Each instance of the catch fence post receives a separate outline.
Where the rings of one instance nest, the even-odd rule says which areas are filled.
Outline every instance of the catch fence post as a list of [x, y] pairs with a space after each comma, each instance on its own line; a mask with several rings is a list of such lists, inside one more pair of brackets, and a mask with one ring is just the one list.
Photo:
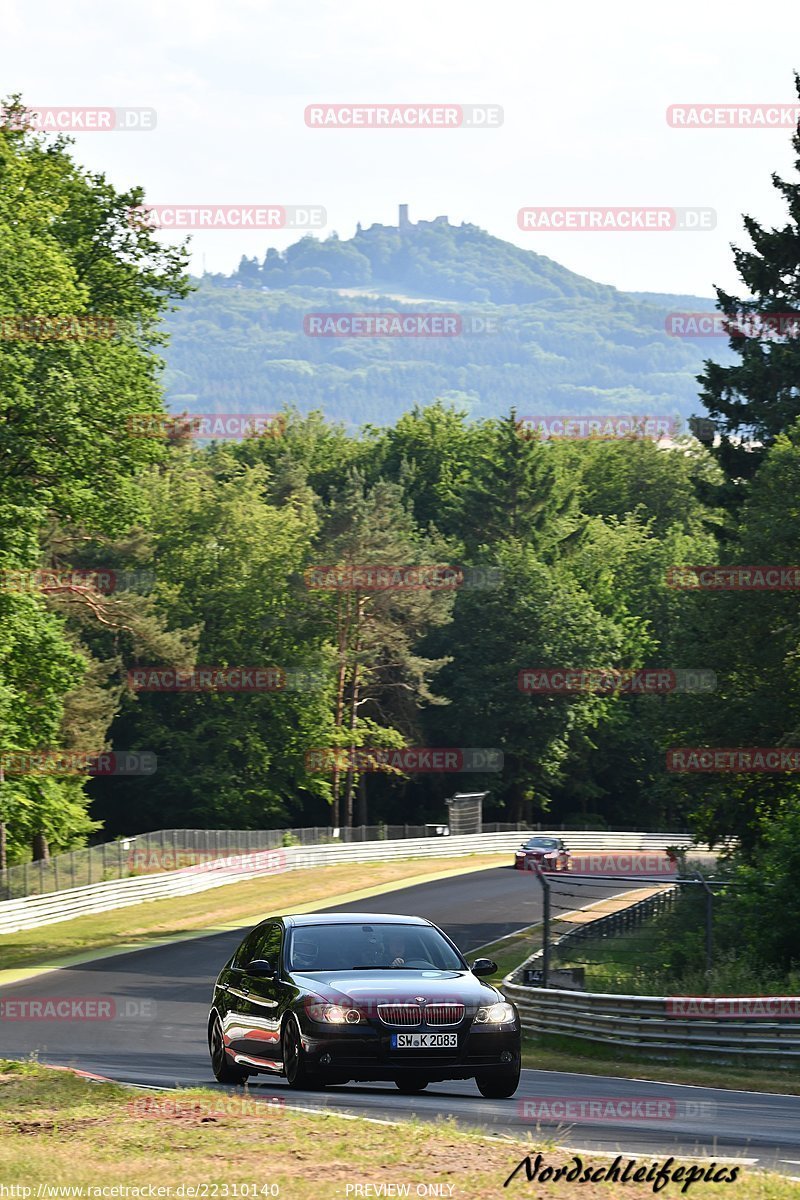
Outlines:
[[542, 987], [546, 989], [549, 985], [550, 961], [551, 897], [551, 886], [540, 866], [536, 866], [536, 873], [543, 890], [543, 934], [542, 957]]
[[713, 892], [702, 874], [697, 870], [695, 877], [702, 885], [706, 894], [705, 909], [705, 946], [706, 974], [710, 974], [713, 967]]

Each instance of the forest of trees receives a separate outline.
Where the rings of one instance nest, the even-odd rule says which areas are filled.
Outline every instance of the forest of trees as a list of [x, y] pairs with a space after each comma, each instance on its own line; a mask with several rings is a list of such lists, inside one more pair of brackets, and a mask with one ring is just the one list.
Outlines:
[[[772, 901], [796, 906], [800, 796], [797, 773], [678, 773], [666, 769], [671, 747], [797, 746], [800, 721], [800, 615], [796, 591], [716, 591], [670, 586], [679, 564], [797, 564], [800, 560], [800, 350], [796, 338], [730, 339], [738, 362], [708, 365], [699, 390], [721, 436], [711, 449], [688, 437], [669, 450], [643, 439], [541, 442], [522, 433], [512, 401], [503, 415], [476, 419], [444, 398], [356, 431], [288, 405], [277, 386], [264, 409], [285, 411], [285, 424], [262, 437], [201, 447], [179, 431], [161, 438], [138, 436], [134, 417], [163, 411], [163, 315], [189, 291], [185, 250], [166, 248], [128, 216], [142, 192], [118, 193], [104, 177], [81, 170], [65, 141], [3, 126], [0, 130], [0, 315], [8, 317], [0, 343], [0, 765], [0, 811], [9, 862], [112, 835], [166, 827], [251, 828], [438, 819], [454, 790], [487, 790], [486, 818], [692, 829], [700, 838], [738, 837], [745, 870], [760, 857], [774, 865]], [[800, 184], [777, 181], [790, 213], [779, 232], [747, 225], [754, 249], [737, 255], [747, 300], [719, 294], [723, 311], [800, 311]], [[519, 672], [536, 668], [705, 670], [717, 677], [714, 691], [527, 693], [519, 688]], [[147, 668], [280, 667], [286, 685], [269, 691], [136, 691], [130, 672]], [[502, 770], [469, 775], [366, 768], [362, 756], [375, 747], [479, 747], [501, 752]], [[20, 757], [44, 751], [94, 753], [106, 748], [154, 752], [159, 766], [153, 775], [91, 778], [19, 769]], [[456, 587], [315, 586], [321, 569], [442, 567], [457, 568]], [[332, 770], [312, 750], [362, 748]], [[98, 586], [98, 570], [134, 581], [115, 590]], [[113, 336], [100, 336], [85, 318], [113, 317]], [[46, 332], [54, 316], [72, 318], [71, 334]], [[536, 377], [531, 375], [526, 411], [537, 411]]]

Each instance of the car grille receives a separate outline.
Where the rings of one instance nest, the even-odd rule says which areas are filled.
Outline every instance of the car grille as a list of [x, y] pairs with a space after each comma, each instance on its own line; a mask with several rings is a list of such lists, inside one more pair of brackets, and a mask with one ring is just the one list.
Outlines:
[[[379, 1005], [377, 1010], [380, 1018], [386, 1025], [401, 1026], [415, 1026], [421, 1023], [423, 1016], [422, 1006], [418, 1004], [393, 1004], [391, 1005]], [[458, 1024], [464, 1016], [465, 1006], [460, 1003], [432, 1003], [425, 1006], [424, 1015], [428, 1025], [442, 1026]]]
[[427, 1004], [425, 1012], [426, 1020], [429, 1025], [454, 1025], [462, 1020], [465, 1010], [465, 1005], [458, 1003], [451, 1003], [447, 1004]]
[[411, 1026], [418, 1025], [421, 1021], [422, 1013], [420, 1004], [394, 1004], [392, 1005], [379, 1005], [377, 1010], [380, 1018], [385, 1024], [404, 1026]]

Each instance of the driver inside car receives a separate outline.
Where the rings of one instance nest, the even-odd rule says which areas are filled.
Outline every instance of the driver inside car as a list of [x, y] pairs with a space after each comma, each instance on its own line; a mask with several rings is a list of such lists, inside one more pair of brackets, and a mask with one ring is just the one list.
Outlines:
[[405, 965], [406, 960], [409, 956], [405, 938], [401, 933], [392, 931], [388, 935], [386, 942], [387, 954], [390, 960], [389, 966], [393, 967], [401, 967]]
[[306, 937], [295, 937], [292, 949], [292, 957], [294, 966], [299, 970], [307, 970], [312, 969], [317, 965], [319, 958], [319, 943], [312, 938]]

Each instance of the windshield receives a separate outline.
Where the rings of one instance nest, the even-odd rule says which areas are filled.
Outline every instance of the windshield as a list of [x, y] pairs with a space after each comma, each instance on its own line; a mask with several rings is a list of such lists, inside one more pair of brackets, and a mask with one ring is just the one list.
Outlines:
[[557, 839], [547, 838], [533, 838], [526, 843], [526, 848], [533, 849], [541, 849], [554, 850], [559, 848], [559, 843]]
[[414, 969], [465, 970], [467, 964], [438, 931], [428, 926], [373, 923], [359, 924], [335, 924], [302, 926], [292, 930], [288, 956], [289, 971], [347, 971], [355, 969]]

